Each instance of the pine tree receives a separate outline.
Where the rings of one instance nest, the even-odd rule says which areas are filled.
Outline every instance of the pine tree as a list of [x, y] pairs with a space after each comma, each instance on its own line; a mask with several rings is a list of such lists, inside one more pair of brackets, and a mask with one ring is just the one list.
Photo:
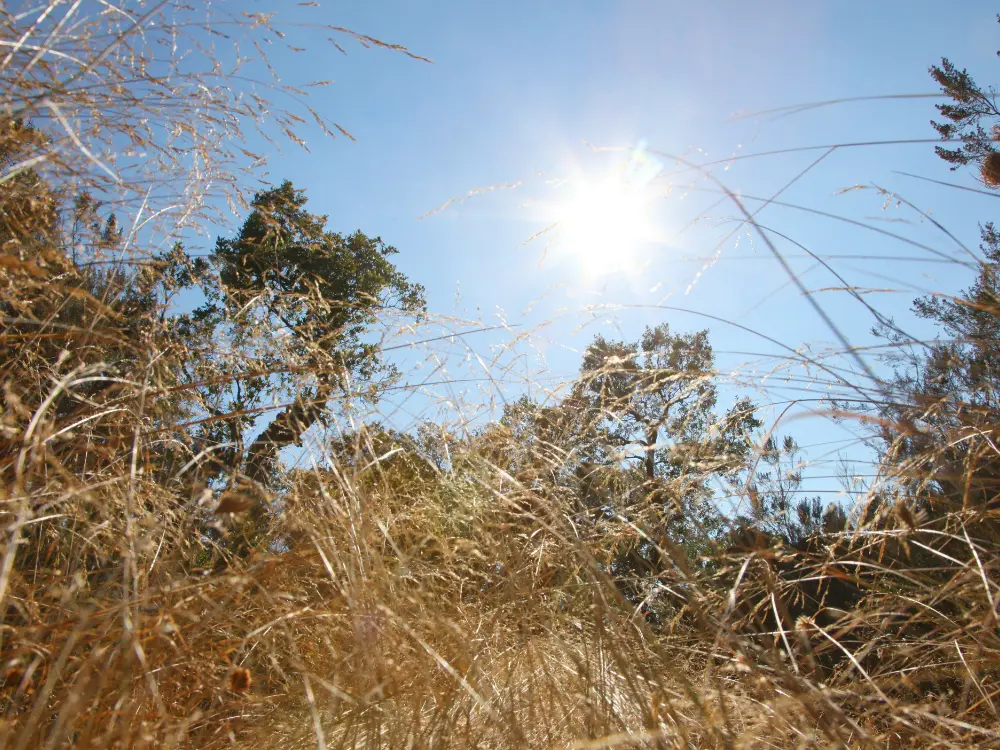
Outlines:
[[991, 187], [1000, 186], [1000, 155], [995, 146], [1000, 136], [1000, 112], [996, 103], [997, 92], [991, 87], [984, 88], [977, 85], [966, 69], [958, 69], [948, 58], [942, 58], [941, 66], [933, 66], [928, 70], [944, 94], [952, 101], [935, 106], [944, 119], [940, 122], [932, 121], [931, 125], [945, 141], [961, 141], [961, 148], [935, 147], [936, 153], [951, 165], [952, 171], [971, 163], [978, 164], [984, 181]]
[[[199, 390], [205, 412], [221, 417], [199, 436], [207, 447], [229, 442], [228, 465], [216, 468], [243, 475], [259, 484], [267, 484], [281, 449], [301, 443], [304, 432], [323, 418], [337, 394], [375, 401], [396, 370], [381, 358], [377, 344], [370, 339], [371, 327], [385, 314], [418, 315], [424, 311], [424, 287], [409, 281], [391, 262], [398, 250], [359, 231], [347, 236], [326, 229], [327, 217], [307, 212], [305, 194], [287, 182], [255, 196], [250, 214], [235, 237], [219, 239], [210, 262], [215, 274], [205, 274], [202, 281], [207, 301], [188, 318], [189, 327], [209, 333], [187, 375], [191, 382], [206, 382]], [[245, 448], [244, 433], [257, 422], [259, 406], [280, 396], [289, 402]], [[222, 339], [228, 342], [228, 353], [220, 352]], [[220, 370], [231, 376], [219, 380]]]

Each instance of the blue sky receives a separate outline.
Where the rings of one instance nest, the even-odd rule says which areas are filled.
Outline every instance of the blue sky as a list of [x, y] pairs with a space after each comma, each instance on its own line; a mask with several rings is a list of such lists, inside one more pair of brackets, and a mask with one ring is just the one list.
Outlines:
[[[344, 41], [346, 57], [324, 45], [325, 32], [304, 32], [306, 53], [273, 51], [289, 83], [333, 78], [334, 84], [314, 91], [313, 103], [357, 138], [328, 140], [306, 129], [311, 154], [291, 148], [271, 156], [270, 179], [289, 179], [308, 191], [312, 210], [329, 215], [332, 229], [377, 234], [401, 250], [397, 265], [427, 288], [431, 311], [494, 324], [500, 317], [537, 334], [523, 351], [545, 355], [521, 362], [512, 374], [547, 368], [555, 379], [575, 373], [580, 352], [597, 331], [636, 339], [644, 325], [666, 321], [682, 331], [709, 326], [722, 369], [743, 365], [762, 373], [770, 366], [754, 354], [781, 349], [744, 329], [760, 332], [795, 349], [807, 343], [816, 352], [836, 339], [775, 262], [756, 232], [729, 237], [736, 212], [699, 173], [681, 168], [667, 154], [702, 163], [783, 149], [843, 143], [933, 138], [934, 98], [849, 102], [786, 115], [753, 115], [772, 108], [847, 97], [935, 93], [927, 68], [945, 54], [985, 83], [997, 80], [1000, 33], [994, 4], [969, 0], [947, 6], [930, 2], [649, 2], [645, 0], [489, 3], [370, 0], [288, 10], [286, 18], [345, 26], [432, 58], [433, 65]], [[973, 174], [949, 172], [927, 143], [838, 149], [786, 188], [825, 151], [813, 150], [719, 163], [711, 171], [753, 209], [786, 187], [777, 200], [839, 215], [910, 238], [932, 249], [916, 248], [892, 237], [785, 206], [769, 205], [757, 220], [822, 256], [853, 285], [875, 290], [865, 298], [903, 323], [918, 291], [956, 292], [972, 276], [940, 256], [963, 257], [956, 244], [909, 208], [889, 204], [872, 186], [895, 191], [942, 223], [970, 248], [977, 247], [977, 222], [991, 219], [991, 199], [902, 176], [902, 171], [975, 187]], [[613, 274], [584, 274], [573, 248], [523, 242], [551, 222], [547, 210], [571, 189], [550, 180], [597, 181], [643, 142], [662, 166], [648, 213], [658, 234]], [[868, 345], [872, 320], [855, 300], [831, 290], [815, 296], [854, 344]], [[789, 240], [771, 236], [808, 289], [841, 285]], [[805, 443], [845, 438], [841, 427], [790, 422]], [[482, 194], [421, 219], [425, 213], [474, 189], [510, 183], [520, 187]], [[469, 338], [476, 354], [485, 358], [503, 336]], [[399, 414], [412, 414], [426, 405], [417, 399]], [[595, 153], [586, 143], [620, 149]], [[737, 322], [741, 329], [702, 315]], [[838, 195], [855, 184], [868, 188]]]

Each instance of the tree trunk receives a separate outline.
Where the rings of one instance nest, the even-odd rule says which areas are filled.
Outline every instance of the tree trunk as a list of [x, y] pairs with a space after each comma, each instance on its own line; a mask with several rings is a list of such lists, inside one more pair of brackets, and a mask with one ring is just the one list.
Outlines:
[[315, 394], [303, 394], [296, 403], [284, 409], [251, 444], [247, 452], [246, 465], [246, 475], [253, 481], [266, 486], [281, 449], [290, 445], [299, 445], [305, 431], [317, 422], [333, 393], [334, 383], [324, 380], [318, 385]]
[[657, 442], [658, 430], [654, 428], [647, 431], [646, 442], [645, 471], [647, 480], [655, 480], [655, 447]]

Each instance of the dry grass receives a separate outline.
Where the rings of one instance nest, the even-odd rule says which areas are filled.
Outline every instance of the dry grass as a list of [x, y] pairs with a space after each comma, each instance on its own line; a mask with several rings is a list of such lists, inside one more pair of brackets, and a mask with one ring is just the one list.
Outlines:
[[[0, 150], [6, 157], [0, 199], [0, 383], [3, 393], [0, 493], [3, 538], [0, 568], [0, 744], [9, 748], [311, 747], [656, 747], [1000, 747], [997, 533], [992, 485], [996, 410], [900, 400], [882, 422], [887, 440], [878, 482], [862, 495], [851, 522], [790, 546], [764, 534], [719, 532], [693, 554], [671, 535], [666, 509], [700, 483], [731, 469], [731, 457], [692, 451], [671, 481], [630, 484], [628, 505], [603, 513], [593, 499], [624, 492], [621, 478], [573, 474], [571, 443], [594, 428], [555, 408], [536, 424], [537, 441], [507, 426], [438, 425], [444, 454], [378, 428], [349, 409], [331, 410], [324, 459], [311, 469], [284, 469], [273, 487], [199, 482], [189, 467], [203, 460], [197, 426], [234, 415], [209, 413], [177, 375], [197, 352], [179, 344], [170, 322], [171, 297], [142, 297], [163, 283], [163, 266], [147, 263], [135, 246], [162, 244], [203, 219], [210, 184], [239, 203], [240, 141], [240, 128], [260, 122], [294, 136], [295, 118], [242, 91], [207, 40], [222, 32], [250, 47], [276, 34], [270, 18], [225, 16], [213, 4], [195, 23], [179, 3], [139, 4], [118, 15], [56, 4], [21, 16], [2, 10], [3, 106], [38, 125], [33, 131], [5, 121]], [[80, 231], [103, 263], [101, 240], [85, 226], [73, 229], [72, 197], [87, 187], [134, 211], [125, 237], [128, 276], [96, 275], [68, 255], [67, 231]], [[434, 337], [429, 321], [385, 321], [403, 341]], [[316, 372], [287, 367], [288, 391], [304, 393]], [[159, 45], [173, 40], [204, 55], [202, 68]], [[619, 568], [638, 548], [647, 570]], [[945, 413], [935, 432], [922, 426], [936, 409]], [[716, 376], [702, 371], [684, 387], [696, 389]], [[743, 457], [742, 471], [759, 461], [760, 450]], [[752, 505], [756, 491], [747, 480], [740, 489]]]

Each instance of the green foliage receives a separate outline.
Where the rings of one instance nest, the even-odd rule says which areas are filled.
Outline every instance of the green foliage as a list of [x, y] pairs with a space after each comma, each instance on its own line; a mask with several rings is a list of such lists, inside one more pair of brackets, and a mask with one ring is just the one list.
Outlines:
[[585, 352], [581, 369], [581, 382], [574, 395], [585, 403], [591, 418], [600, 425], [606, 443], [628, 461], [630, 449], [637, 448], [647, 481], [683, 471], [683, 459], [671, 454], [670, 447], [688, 444], [701, 438], [708, 426], [717, 396], [712, 379], [713, 354], [705, 331], [692, 334], [672, 334], [667, 323], [645, 331], [640, 341], [632, 343], [608, 341], [599, 335]]
[[800, 457], [800, 448], [791, 436], [785, 436], [780, 442], [772, 436], [767, 439], [746, 489], [750, 513], [734, 518], [738, 532], [753, 529], [792, 546], [800, 546], [811, 537], [823, 534], [831, 535], [844, 531], [847, 525], [846, 513], [840, 505], [832, 503], [825, 507], [819, 497], [801, 497], [804, 463]]
[[1000, 235], [991, 223], [982, 227], [982, 250], [985, 260], [979, 268], [975, 282], [957, 297], [922, 297], [914, 303], [915, 314], [937, 325], [942, 335], [917, 349], [886, 329], [881, 332], [898, 347], [890, 360], [895, 372], [880, 410], [880, 435], [885, 452], [901, 470], [900, 485], [923, 498], [914, 510], [933, 511], [939, 517], [954, 509], [977, 507], [986, 512], [993, 507], [1000, 482], [1000, 467], [985, 437], [992, 429], [995, 410], [1000, 402], [1000, 251]]
[[952, 149], [939, 146], [935, 149], [940, 157], [953, 165], [951, 169], [974, 162], [981, 162], [990, 154], [995, 153], [996, 130], [992, 126], [988, 132], [983, 126], [984, 119], [1000, 117], [995, 101], [996, 91], [979, 87], [965, 69], [959, 70], [947, 58], [943, 58], [940, 66], [931, 66], [930, 72], [935, 81], [941, 86], [942, 92], [952, 99], [951, 103], [935, 105], [939, 112], [947, 121], [930, 123], [944, 140], [962, 140], [962, 147]]
[[218, 271], [218, 287], [211, 289], [210, 303], [201, 314], [217, 314], [222, 307], [228, 314], [226, 321], [238, 326], [269, 326], [288, 335], [295, 354], [307, 361], [334, 350], [344, 366], [364, 377], [371, 377], [379, 368], [371, 347], [361, 341], [378, 314], [389, 310], [412, 313], [424, 310], [423, 287], [408, 281], [392, 264], [390, 258], [398, 252], [377, 238], [370, 238], [360, 232], [345, 236], [326, 229], [326, 217], [305, 212], [306, 195], [286, 181], [280, 187], [257, 194], [251, 205], [251, 213], [235, 238], [219, 238], [213, 259]]
[[[242, 467], [251, 479], [266, 484], [282, 447], [300, 444], [305, 431], [325, 415], [333, 398], [357, 396], [374, 402], [396, 373], [392, 365], [381, 358], [372, 326], [387, 315], [417, 316], [424, 311], [424, 287], [410, 282], [390, 261], [398, 250], [360, 232], [345, 236], [326, 229], [326, 217], [305, 211], [306, 196], [286, 181], [278, 187], [258, 194], [251, 204], [252, 211], [234, 238], [220, 238], [209, 262], [215, 273], [195, 269], [207, 301], [180, 323], [192, 340], [192, 359], [185, 373], [190, 383], [199, 383], [197, 391], [204, 413], [221, 418], [202, 429], [196, 440], [206, 450], [228, 445], [211, 459], [215, 472], [233, 472]], [[244, 450], [245, 433], [257, 423], [262, 404], [278, 399], [290, 402]], [[302, 373], [310, 373], [312, 383], [303, 386]], [[231, 376], [224, 379], [212, 378], [220, 369]], [[174, 275], [179, 284], [188, 279]]]
[[640, 340], [632, 343], [609, 341], [599, 335], [584, 354], [579, 383], [575, 386], [572, 397], [595, 431], [596, 439], [591, 458], [594, 463], [621, 463], [641, 473], [646, 493], [657, 492], [661, 501], [671, 500], [681, 508], [698, 507], [712, 494], [706, 482], [713, 476], [726, 476], [739, 471], [751, 446], [746, 437], [759, 425], [752, 403], [745, 399], [738, 402], [721, 418], [714, 413], [717, 399], [713, 354], [705, 331], [689, 334], [673, 334], [666, 323], [646, 330]]

